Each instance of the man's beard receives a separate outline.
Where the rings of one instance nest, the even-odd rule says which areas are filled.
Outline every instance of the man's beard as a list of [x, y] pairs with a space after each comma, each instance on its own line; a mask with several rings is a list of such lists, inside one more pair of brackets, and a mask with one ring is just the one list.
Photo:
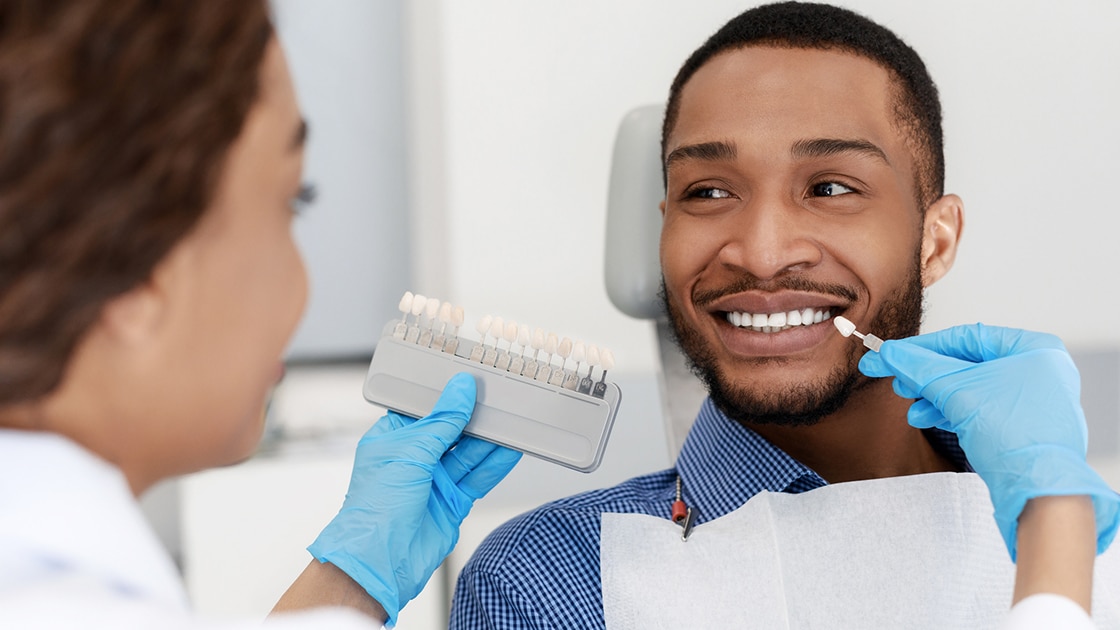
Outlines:
[[[660, 295], [669, 318], [675, 341], [688, 360], [691, 371], [704, 383], [713, 402], [730, 418], [744, 424], [771, 424], [789, 426], [810, 426], [842, 408], [853, 392], [869, 382], [858, 370], [859, 359], [862, 355], [861, 345], [852, 341], [843, 363], [836, 365], [823, 379], [789, 384], [774, 392], [758, 393], [731, 383], [721, 371], [716, 356], [705, 339], [695, 330], [688, 327], [679, 311], [670, 303], [663, 279]], [[918, 334], [921, 325], [923, 292], [921, 281], [920, 262], [917, 257], [906, 280], [887, 299], [865, 330], [884, 339], [895, 339]], [[836, 295], [839, 289], [798, 278], [765, 283], [770, 290], [782, 289], [809, 290]], [[764, 284], [753, 279], [745, 279], [722, 294], [744, 291]], [[758, 369], [765, 369], [768, 363], [782, 363], [781, 356], [757, 359]], [[845, 288], [843, 292], [846, 296], [851, 291]]]

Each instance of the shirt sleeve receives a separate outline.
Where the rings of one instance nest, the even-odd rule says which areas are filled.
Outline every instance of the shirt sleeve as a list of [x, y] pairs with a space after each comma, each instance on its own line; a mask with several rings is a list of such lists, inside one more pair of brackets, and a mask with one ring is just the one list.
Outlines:
[[1055, 628], [1062, 628], [1066, 630], [1096, 630], [1097, 627], [1087, 613], [1080, 606], [1070, 599], [1060, 595], [1043, 593], [1032, 595], [1020, 601], [1013, 607], [1001, 626], [1001, 630], [1047, 630]]
[[514, 586], [498, 577], [485, 572], [464, 570], [459, 576], [453, 599], [449, 622], [449, 630], [463, 630], [480, 628], [510, 630], [534, 630], [554, 627], [536, 609], [526, 596]]

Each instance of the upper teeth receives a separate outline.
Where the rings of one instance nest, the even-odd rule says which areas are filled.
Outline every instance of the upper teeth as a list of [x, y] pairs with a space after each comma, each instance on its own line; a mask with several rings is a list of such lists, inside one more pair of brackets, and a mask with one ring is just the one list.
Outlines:
[[727, 312], [727, 320], [736, 327], [750, 328], [756, 331], [766, 333], [777, 332], [801, 325], [807, 326], [827, 320], [831, 317], [831, 311], [827, 308], [817, 309], [809, 308], [798, 310], [793, 310], [786, 312], [752, 314], [744, 312]]

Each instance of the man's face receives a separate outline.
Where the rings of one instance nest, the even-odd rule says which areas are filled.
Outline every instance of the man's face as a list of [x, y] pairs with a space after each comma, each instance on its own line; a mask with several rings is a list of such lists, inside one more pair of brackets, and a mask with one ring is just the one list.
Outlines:
[[727, 414], [741, 421], [807, 423], [838, 409], [862, 379], [856, 367], [862, 348], [836, 331], [830, 318], [843, 314], [861, 330], [887, 339], [918, 333], [922, 293], [920, 246], [924, 219], [916, 201], [913, 155], [898, 124], [889, 72], [867, 59], [845, 52], [763, 47], [749, 47], [719, 54], [699, 69], [682, 89], [678, 119], [666, 143], [667, 186], [660, 251], [666, 305], [682, 348], [709, 386], [713, 399]]

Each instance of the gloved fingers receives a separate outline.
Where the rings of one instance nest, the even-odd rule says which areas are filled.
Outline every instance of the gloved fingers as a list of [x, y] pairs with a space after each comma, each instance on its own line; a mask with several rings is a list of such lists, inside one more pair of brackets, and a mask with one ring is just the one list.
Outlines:
[[940, 411], [931, 403], [927, 400], [923, 399], [919, 399], [909, 407], [907, 416], [908, 424], [916, 428], [925, 429], [937, 427], [948, 430], [949, 423]]
[[447, 472], [451, 480], [457, 483], [491, 453], [500, 446], [492, 442], [471, 436], [463, 436], [458, 443], [441, 458], [441, 463]]
[[896, 378], [892, 382], [892, 388], [896, 395], [902, 398], [913, 399], [921, 398], [920, 391], [913, 389], [900, 379]]
[[466, 373], [458, 373], [449, 380], [440, 397], [429, 414], [412, 425], [417, 429], [423, 429], [426, 434], [439, 442], [441, 453], [447, 450], [460, 436], [463, 429], [469, 421], [476, 402], [476, 385], [472, 376]]
[[459, 480], [457, 485], [461, 491], [475, 500], [485, 495], [497, 485], [515, 466], [520, 460], [522, 454], [515, 450], [499, 446], [493, 450], [469, 472]]
[[415, 422], [415, 419], [398, 414], [392, 411], [387, 411], [386, 415], [380, 418], [363, 436], [367, 438], [385, 434]]
[[1066, 350], [1060, 339], [1053, 335], [1011, 328], [988, 326], [978, 323], [973, 325], [957, 326], [934, 332], [907, 338], [906, 341], [943, 355], [977, 363], [1032, 350], [1047, 349]]
[[[888, 371], [888, 375], [896, 377], [896, 390], [910, 394], [903, 397], [915, 398], [920, 392], [924, 398], [933, 398], [924, 390], [935, 381], [949, 375], [974, 367], [976, 364], [941, 354], [910, 342], [910, 340], [885, 341], [878, 354], [879, 359]], [[862, 359], [859, 366], [863, 367]]]

